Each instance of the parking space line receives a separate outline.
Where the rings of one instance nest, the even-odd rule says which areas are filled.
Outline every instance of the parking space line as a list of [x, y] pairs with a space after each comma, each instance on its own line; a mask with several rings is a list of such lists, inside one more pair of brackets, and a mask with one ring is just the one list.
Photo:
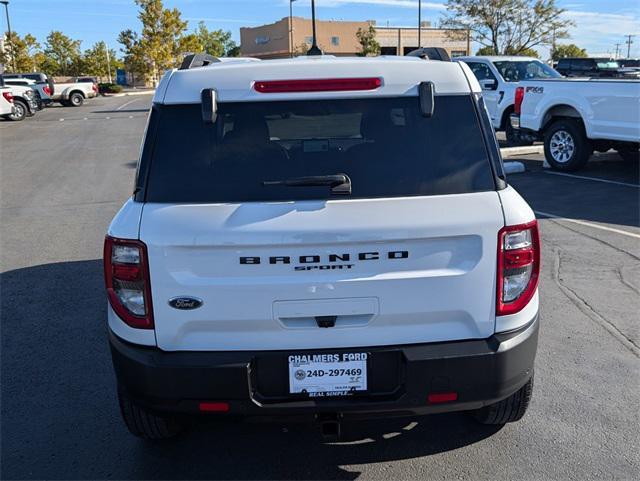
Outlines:
[[135, 102], [140, 99], [135, 98], [127, 102], [116, 108], [116, 110], [121, 110], [127, 106]]
[[535, 210], [534, 212], [536, 215], [540, 215], [549, 218], [561, 220], [572, 223], [585, 226], [590, 227], [623, 235], [634, 238], [640, 239], [640, 234], [637, 234], [630, 232], [601, 225], [589, 222], [564, 217], [553, 214]]
[[640, 188], [640, 185], [636, 184], [622, 182], [605, 179], [598, 178], [578, 175], [565, 173], [561, 172], [547, 171], [543, 171], [547, 174], [563, 176], [569, 177], [600, 182], [612, 184], [625, 186], [629, 187]]

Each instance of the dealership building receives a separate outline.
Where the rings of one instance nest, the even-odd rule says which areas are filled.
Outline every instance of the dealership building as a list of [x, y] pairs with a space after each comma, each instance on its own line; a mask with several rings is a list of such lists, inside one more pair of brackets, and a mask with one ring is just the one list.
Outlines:
[[[317, 44], [326, 54], [340, 56], [353, 56], [362, 50], [356, 35], [358, 29], [366, 30], [372, 24], [376, 31], [376, 39], [380, 45], [382, 55], [405, 55], [418, 47], [418, 27], [408, 27], [378, 26], [374, 21], [324, 21], [316, 20]], [[244, 27], [240, 29], [241, 47], [241, 55], [266, 59], [273, 58], [282, 58], [304, 53], [312, 44], [312, 24], [310, 19], [298, 17], [286, 17], [274, 23], [255, 27]], [[422, 22], [420, 33], [422, 46], [431, 47], [442, 47], [452, 56], [469, 55], [470, 43], [467, 30], [450, 30], [431, 27], [430, 22]]]

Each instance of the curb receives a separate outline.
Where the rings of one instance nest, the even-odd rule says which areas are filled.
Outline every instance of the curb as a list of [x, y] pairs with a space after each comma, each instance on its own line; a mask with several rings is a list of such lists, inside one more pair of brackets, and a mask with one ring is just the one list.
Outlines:
[[155, 90], [149, 90], [145, 91], [131, 92], [126, 92], [114, 94], [102, 94], [103, 97], [119, 97], [130, 96], [147, 95], [151, 95], [155, 93]]
[[540, 154], [544, 153], [544, 145], [534, 145], [532, 146], [527, 146], [509, 147], [501, 148], [500, 151], [503, 157], [510, 157], [519, 155], [534, 154]]
[[521, 162], [515, 161], [510, 161], [508, 162], [504, 162], [504, 170], [506, 174], [509, 174], [522, 173], [526, 171], [525, 165]]

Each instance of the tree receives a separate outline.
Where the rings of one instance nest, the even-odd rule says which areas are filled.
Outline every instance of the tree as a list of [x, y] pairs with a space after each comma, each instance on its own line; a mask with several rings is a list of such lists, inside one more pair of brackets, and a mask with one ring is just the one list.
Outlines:
[[376, 31], [373, 25], [370, 24], [367, 29], [358, 28], [358, 31], [356, 32], [356, 36], [361, 46], [361, 51], [356, 55], [361, 56], [374, 56], [380, 54], [380, 45], [375, 38], [376, 36]]
[[112, 79], [115, 77], [117, 68], [121, 66], [122, 62], [117, 59], [116, 53], [113, 49], [109, 49], [109, 54], [107, 57], [107, 46], [104, 40], [96, 43], [89, 49], [85, 50], [83, 58], [83, 73], [100, 78], [101, 80], [105, 80], [109, 78], [109, 63], [112, 71], [110, 73]]
[[583, 58], [587, 57], [587, 50], [580, 48], [574, 44], [566, 44], [562, 45], [557, 45], [552, 52], [552, 58], [555, 62], [561, 58], [572, 57], [576, 57]]
[[237, 45], [235, 45], [235, 46], [227, 51], [226, 56], [229, 57], [239, 57], [241, 53], [241, 47]]
[[[200, 21], [196, 30], [195, 34], [199, 39], [202, 46], [202, 51], [217, 57], [226, 56], [237, 56], [239, 53], [237, 44], [232, 40], [230, 31], [216, 30], [211, 31], [207, 28], [205, 22]], [[238, 54], [232, 55], [237, 52]]]
[[497, 55], [497, 54], [493, 47], [486, 46], [479, 48], [475, 55], [482, 56], [492, 56]]
[[200, 38], [194, 33], [184, 35], [179, 39], [178, 44], [178, 48], [179, 56], [183, 57], [187, 54], [194, 53], [200, 53], [204, 52], [204, 48]]
[[80, 49], [80, 40], [74, 40], [59, 31], [53, 31], [47, 36], [43, 54], [41, 68], [51, 75], [66, 75], [68, 76], [81, 74], [82, 68], [82, 59]]
[[122, 49], [124, 53], [123, 61], [125, 69], [133, 75], [134, 85], [136, 76], [140, 77], [144, 77], [148, 71], [148, 67], [140, 41], [137, 33], [129, 29], [119, 33], [118, 41], [123, 47]]
[[505, 51], [505, 55], [524, 56], [529, 57], [540, 58], [540, 56], [538, 52], [532, 48], [526, 48], [515, 51], [509, 48], [508, 47]]
[[468, 30], [472, 39], [485, 47], [489, 47], [498, 55], [506, 54], [519, 55], [539, 45], [550, 45], [557, 39], [569, 37], [568, 28], [576, 24], [571, 21], [559, 18], [565, 10], [556, 6], [555, 0], [448, 0], [446, 6], [448, 12], [443, 19], [441, 27], [460, 30], [448, 34], [454, 38], [464, 36]]
[[13, 71], [15, 61], [16, 72], [28, 72], [37, 70], [34, 57], [40, 49], [40, 45], [34, 36], [27, 34], [22, 38], [15, 32], [11, 32], [11, 36], [7, 33], [5, 36], [5, 50], [0, 53], [0, 63], [4, 64], [7, 70]]
[[161, 72], [175, 66], [181, 61], [182, 49], [186, 46], [181, 40], [189, 22], [182, 21], [180, 12], [175, 8], [170, 10], [165, 8], [161, 0], [134, 0], [140, 9], [138, 17], [142, 24], [142, 30], [140, 35], [130, 30], [122, 31], [119, 37], [119, 42], [124, 46], [125, 60], [129, 60], [128, 65], [133, 65], [141, 74], [150, 76], [153, 83], [157, 84]]
[[306, 56], [310, 48], [310, 45], [305, 42], [301, 43], [295, 47], [293, 52], [294, 56]]
[[[529, 57], [540, 58], [539, 53], [535, 50], [531, 48], [527, 48], [516, 51], [508, 46], [505, 50], [504, 55], [523, 56]], [[476, 55], [485, 56], [491, 56], [498, 55], [495, 51], [493, 47], [486, 46], [481, 48], [477, 51]]]

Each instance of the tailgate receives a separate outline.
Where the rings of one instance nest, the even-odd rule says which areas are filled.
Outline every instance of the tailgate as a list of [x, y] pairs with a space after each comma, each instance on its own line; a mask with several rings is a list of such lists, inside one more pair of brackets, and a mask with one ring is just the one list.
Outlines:
[[[494, 191], [456, 195], [365, 200], [189, 205], [145, 204], [139, 235], [148, 248], [157, 345], [164, 350], [264, 350], [334, 348], [418, 343], [489, 337], [494, 332], [497, 231], [505, 224], [498, 195]], [[203, 306], [190, 310], [175, 309], [168, 302], [179, 295], [200, 298]], [[333, 327], [318, 327], [322, 320], [333, 322]]]

